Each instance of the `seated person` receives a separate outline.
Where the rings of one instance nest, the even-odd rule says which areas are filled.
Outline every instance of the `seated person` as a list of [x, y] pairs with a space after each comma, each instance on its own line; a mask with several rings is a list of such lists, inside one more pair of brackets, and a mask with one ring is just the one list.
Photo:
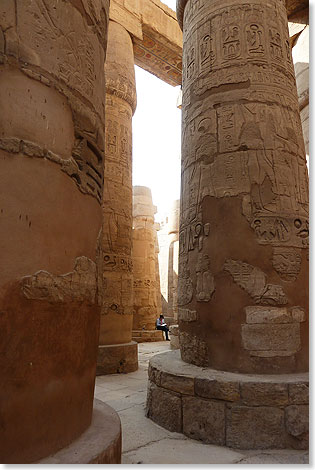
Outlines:
[[157, 330], [161, 330], [165, 332], [166, 340], [169, 341], [171, 340], [168, 337], [169, 327], [168, 329], [166, 322], [165, 324], [164, 316], [161, 314], [159, 318], [156, 321], [156, 328]]

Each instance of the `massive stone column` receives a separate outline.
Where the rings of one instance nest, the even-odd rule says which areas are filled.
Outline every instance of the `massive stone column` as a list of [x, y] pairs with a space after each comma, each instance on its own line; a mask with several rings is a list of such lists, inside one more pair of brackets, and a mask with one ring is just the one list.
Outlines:
[[[305, 447], [307, 435], [308, 338], [308, 177], [294, 71], [288, 33], [288, 23], [284, 0], [178, 0], [178, 20], [183, 24], [182, 185], [180, 221], [179, 290], [178, 294], [181, 359], [173, 352], [174, 362], [170, 368], [170, 357], [164, 356], [164, 361], [152, 360], [150, 375], [153, 383], [148, 400], [148, 415], [158, 422], [183, 431], [187, 435], [209, 442], [242, 448]], [[152, 367], [164, 371], [163, 363], [168, 363], [168, 372], [186, 374], [185, 393], [191, 397], [174, 396], [172, 417], [156, 413], [154, 403], [162, 409], [161, 389], [155, 378], [161, 376]], [[184, 388], [164, 377], [162, 386], [183, 394]]]
[[[4, 463], [29, 463], [51, 454], [68, 445], [89, 427], [92, 416], [100, 310], [98, 303], [96, 255], [97, 238], [101, 227], [101, 207], [104, 149], [104, 72], [109, 0], [96, 1], [92, 8], [89, 2], [56, 2], [24, 0], [20, 2], [5, 0], [0, 3], [0, 146], [1, 172], [0, 247], [1, 255], [0, 290], [0, 371], [1, 379], [0, 402], [0, 460]], [[111, 456], [107, 463], [119, 463], [120, 431], [111, 419], [110, 425], [119, 433], [111, 443]]]
[[178, 300], [177, 296], [178, 288], [178, 268], [179, 246], [179, 216], [180, 200], [175, 200], [172, 205], [169, 216], [169, 244], [168, 267], [168, 316], [167, 320], [168, 324], [172, 324], [177, 323], [178, 317]]
[[133, 186], [133, 256], [134, 278], [134, 305], [133, 328], [133, 337], [137, 342], [154, 341], [161, 341], [163, 338], [163, 332], [155, 329], [156, 319], [162, 311], [158, 309], [156, 281], [156, 254], [155, 250], [156, 242], [156, 231], [154, 221], [154, 215], [157, 209], [153, 205], [151, 191], [149, 188], [142, 186]]
[[105, 68], [106, 78], [106, 116], [105, 131], [106, 135], [103, 207], [103, 230], [100, 255], [101, 259], [100, 269], [103, 273], [100, 282], [103, 297], [102, 303], [98, 361], [97, 368], [97, 374], [103, 374], [134, 371], [138, 369], [137, 344], [132, 341], [133, 299], [133, 282], [131, 253], [132, 247], [132, 117], [136, 107], [136, 94], [133, 49], [131, 38], [128, 32], [120, 25], [110, 20], [109, 27], [107, 55]]

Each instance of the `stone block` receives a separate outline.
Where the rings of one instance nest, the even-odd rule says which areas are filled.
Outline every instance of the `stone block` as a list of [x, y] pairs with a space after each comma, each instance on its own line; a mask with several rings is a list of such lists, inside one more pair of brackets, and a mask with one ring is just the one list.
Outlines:
[[309, 385], [306, 383], [299, 383], [295, 384], [289, 384], [289, 400], [290, 404], [308, 404], [309, 402]]
[[156, 368], [154, 367], [149, 363], [148, 371], [148, 375], [149, 381], [150, 381], [157, 385], [160, 385], [161, 381], [161, 376], [162, 372]]
[[203, 340], [196, 336], [185, 332], [180, 332], [179, 335], [180, 351], [181, 349], [181, 356], [184, 361], [198, 366], [205, 367], [208, 365], [208, 349], [206, 344]]
[[274, 323], [292, 323], [292, 318], [285, 307], [256, 306], [249, 306], [245, 308], [246, 316], [246, 323], [251, 324]]
[[161, 377], [161, 383], [160, 381], [161, 386], [168, 389], [186, 395], [184, 394], [190, 395], [194, 395], [194, 378], [184, 376], [176, 375], [169, 374], [165, 372], [162, 372]]
[[250, 383], [241, 383], [241, 393], [242, 401], [245, 405], [254, 406], [268, 406], [279, 405], [279, 406], [288, 404], [288, 388], [286, 384], [272, 383], [261, 383], [253, 382], [255, 383], [248, 382]]
[[243, 449], [256, 449], [285, 448], [284, 410], [273, 407], [252, 407], [236, 406], [227, 411], [226, 444], [229, 447]]
[[285, 408], [285, 417], [286, 429], [289, 434], [299, 439], [303, 439], [307, 436], [309, 429], [309, 409], [308, 405], [291, 405]]
[[146, 416], [161, 426], [172, 432], [182, 432], [182, 408], [180, 395], [166, 391], [165, 389], [158, 387], [155, 384], [149, 383], [147, 403], [147, 409]]
[[251, 354], [256, 355], [255, 352], [268, 352], [267, 356], [271, 357], [279, 355], [288, 356], [295, 354], [301, 348], [300, 337], [300, 327], [299, 323], [285, 323], [281, 324], [242, 324], [242, 340], [244, 349], [251, 351]]
[[195, 378], [195, 391], [196, 395], [206, 398], [210, 398], [229, 401], [233, 402], [240, 399], [239, 382], [225, 382], [214, 379], [213, 380], [209, 379], [199, 378]]
[[188, 322], [197, 321], [198, 317], [197, 313], [198, 312], [187, 309], [179, 308], [178, 315], [179, 320], [182, 321]]
[[170, 345], [171, 349], [174, 350], [178, 349], [180, 348], [179, 341], [179, 337], [177, 336], [171, 336]]
[[225, 404], [221, 402], [204, 400], [196, 397], [183, 397], [183, 433], [189, 437], [195, 439], [200, 440], [208, 444], [225, 445]]
[[292, 319], [296, 322], [303, 322], [306, 320], [305, 315], [305, 313], [303, 309], [299, 307], [293, 307], [291, 310]]
[[98, 351], [96, 375], [103, 375], [121, 373], [128, 373], [136, 371], [138, 368], [138, 347], [137, 343], [132, 341], [132, 342], [123, 344], [111, 345], [99, 345]]

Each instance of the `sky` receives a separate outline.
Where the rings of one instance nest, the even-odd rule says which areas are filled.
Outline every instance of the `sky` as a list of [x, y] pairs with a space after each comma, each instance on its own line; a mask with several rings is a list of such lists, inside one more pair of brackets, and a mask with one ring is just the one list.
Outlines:
[[[157, 221], [161, 220], [166, 214], [169, 207], [175, 199], [180, 199], [180, 165], [181, 131], [181, 112], [176, 105], [180, 87], [172, 87], [153, 75], [136, 66], [137, 108], [133, 118], [133, 185], [147, 186], [152, 190], [153, 203], [158, 207]], [[162, 2], [175, 10], [176, 0], [165, 0]]]

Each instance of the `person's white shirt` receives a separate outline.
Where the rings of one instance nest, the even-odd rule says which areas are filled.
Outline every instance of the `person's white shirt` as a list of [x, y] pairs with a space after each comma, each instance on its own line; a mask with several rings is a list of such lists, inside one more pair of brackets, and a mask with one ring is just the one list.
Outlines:
[[158, 318], [156, 321], [156, 326], [167, 326], [166, 322], [165, 322], [164, 318], [162, 319]]

